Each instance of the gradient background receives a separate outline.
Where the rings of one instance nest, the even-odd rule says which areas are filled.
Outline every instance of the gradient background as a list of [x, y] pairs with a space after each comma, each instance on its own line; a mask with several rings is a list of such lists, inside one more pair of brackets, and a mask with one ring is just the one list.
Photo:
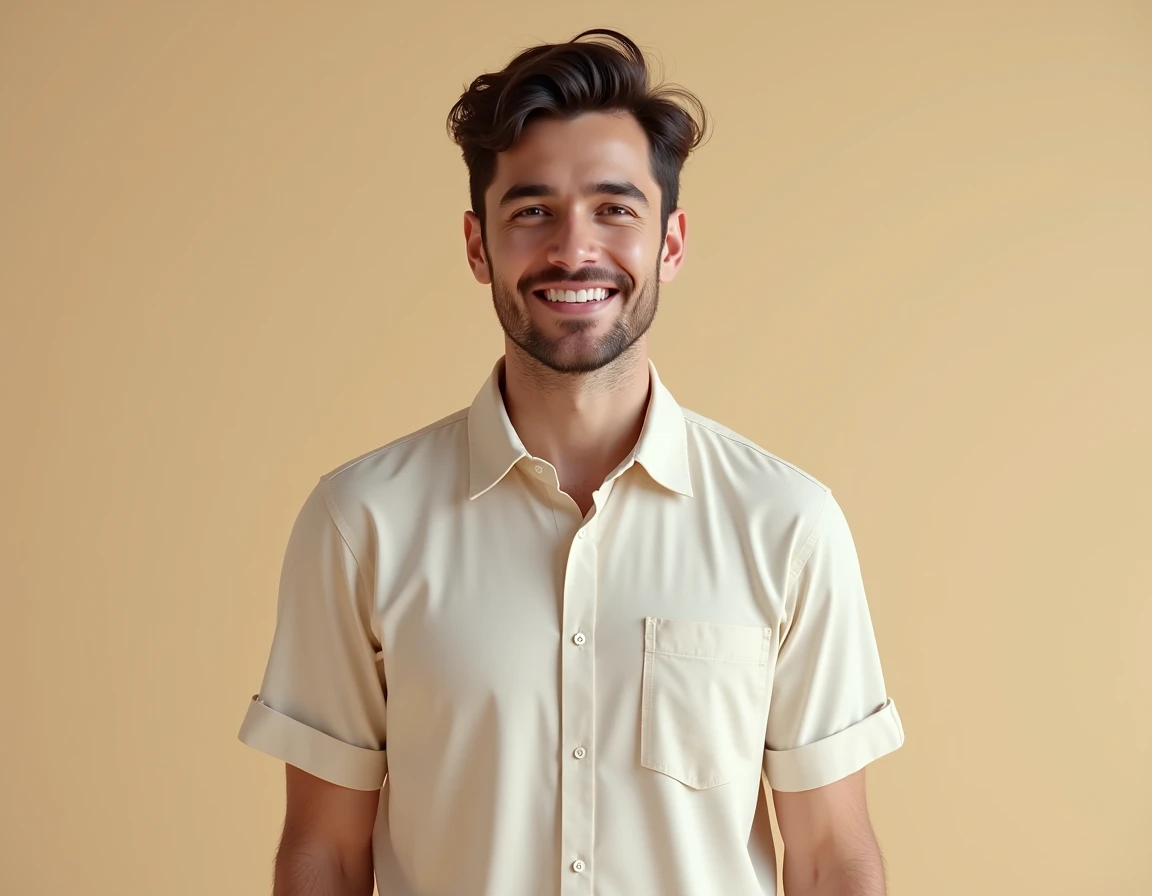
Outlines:
[[1152, 892], [1152, 610], [1148, 572], [1152, 547], [1152, 4], [1147, 2], [583, 3], [576, 7], [536, 3], [56, 2], [0, 2], [0, 344], [3, 621], [0, 625], [0, 892], [110, 896], [267, 893], [282, 814], [283, 767], [235, 740], [270, 645], [280, 562], [294, 514], [320, 473], [469, 403], [503, 346], [487, 289], [474, 284], [464, 259], [465, 168], [443, 130], [446, 112], [473, 75], [502, 66], [518, 49], [596, 26], [621, 28], [660, 58], [666, 76], [698, 92], [716, 118], [712, 139], [688, 162], [681, 196], [689, 216], [687, 265], [662, 295], [652, 354], [679, 402], [736, 429], [833, 486], [856, 534], [887, 678], [907, 729], [907, 745], [869, 770], [870, 805], [896, 896], [1142, 895]]

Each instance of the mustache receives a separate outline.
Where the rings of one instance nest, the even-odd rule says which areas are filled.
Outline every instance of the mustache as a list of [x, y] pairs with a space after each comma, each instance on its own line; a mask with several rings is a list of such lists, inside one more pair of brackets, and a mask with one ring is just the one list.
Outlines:
[[571, 271], [554, 267], [523, 276], [518, 280], [517, 287], [520, 292], [526, 293], [545, 283], [556, 282], [583, 282], [612, 283], [623, 294], [630, 293], [634, 285], [632, 278], [624, 272], [600, 267], [584, 267]]

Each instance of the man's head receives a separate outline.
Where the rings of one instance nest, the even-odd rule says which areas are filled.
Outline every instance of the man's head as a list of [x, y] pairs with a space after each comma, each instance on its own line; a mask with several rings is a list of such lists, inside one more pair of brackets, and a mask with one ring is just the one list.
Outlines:
[[[700, 142], [706, 129], [706, 112], [696, 98], [678, 87], [651, 85], [643, 54], [631, 40], [616, 32], [592, 29], [565, 43], [535, 47], [521, 53], [501, 72], [478, 76], [451, 110], [448, 125], [468, 167], [472, 210], [464, 216], [469, 261], [479, 282], [490, 283], [497, 313], [508, 340], [536, 361], [555, 371], [577, 373], [599, 369], [615, 360], [646, 333], [656, 312], [660, 282], [673, 278], [684, 255], [685, 215], [678, 207], [680, 171], [689, 154]], [[606, 41], [583, 41], [588, 36], [604, 37]]]

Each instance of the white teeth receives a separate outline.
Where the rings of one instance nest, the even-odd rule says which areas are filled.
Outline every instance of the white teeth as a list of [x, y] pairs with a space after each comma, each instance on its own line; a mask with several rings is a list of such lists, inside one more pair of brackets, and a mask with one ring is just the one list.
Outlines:
[[548, 289], [545, 293], [548, 300], [554, 302], [581, 303], [592, 301], [600, 301], [606, 299], [609, 294], [609, 290], [605, 288], [595, 288], [576, 291], [570, 290], [560, 290]]

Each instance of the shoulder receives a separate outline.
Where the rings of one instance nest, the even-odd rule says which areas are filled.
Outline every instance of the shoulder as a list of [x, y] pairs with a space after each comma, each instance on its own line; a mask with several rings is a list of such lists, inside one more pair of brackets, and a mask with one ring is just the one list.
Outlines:
[[829, 515], [837, 513], [837, 506], [830, 487], [810, 472], [768, 450], [751, 439], [714, 420], [690, 410], [683, 410], [692, 469], [693, 487], [710, 500], [722, 502], [725, 510], [767, 539], [792, 544], [794, 561], [801, 564], [827, 523]]
[[693, 481], [714, 500], [722, 501], [726, 511], [739, 517], [752, 529], [771, 539], [776, 539], [790, 546], [790, 572], [797, 575], [820, 544], [824, 552], [837, 557], [855, 557], [855, 549], [849, 524], [832, 488], [811, 473], [767, 450], [752, 440], [715, 421], [684, 409], [690, 455], [693, 459]]
[[726, 472], [734, 484], [767, 491], [779, 497], [788, 497], [801, 505], [813, 505], [818, 512], [830, 493], [829, 487], [815, 476], [793, 463], [773, 453], [749, 438], [714, 420], [687, 409], [683, 409], [690, 451], [705, 468], [704, 473]]
[[320, 475], [317, 487], [327, 492], [338, 506], [350, 508], [359, 505], [373, 505], [384, 502], [393, 506], [413, 497], [419, 501], [422, 494], [437, 484], [454, 484], [467, 471], [468, 409], [462, 409], [398, 437], [385, 444], [347, 460]]

